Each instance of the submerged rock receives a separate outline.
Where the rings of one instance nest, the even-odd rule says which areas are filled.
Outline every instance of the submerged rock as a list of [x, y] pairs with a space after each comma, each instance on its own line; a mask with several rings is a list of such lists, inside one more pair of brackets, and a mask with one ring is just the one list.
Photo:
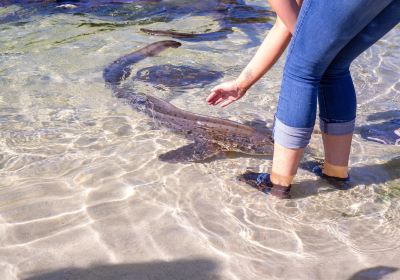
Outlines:
[[376, 142], [383, 144], [392, 145], [400, 145], [400, 119], [394, 119], [389, 121], [382, 123], [366, 126], [361, 129], [361, 135], [364, 139]]

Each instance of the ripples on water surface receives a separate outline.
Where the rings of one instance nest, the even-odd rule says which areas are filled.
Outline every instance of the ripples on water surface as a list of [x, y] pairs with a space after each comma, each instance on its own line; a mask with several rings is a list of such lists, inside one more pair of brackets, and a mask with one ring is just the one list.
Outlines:
[[[262, 1], [249, 1], [247, 5], [218, 4], [214, 1], [149, 1], [101, 5], [101, 2], [131, 2], [127, 1], [83, 1], [74, 8], [63, 8], [53, 3], [40, 4], [36, 1], [2, 1], [0, 8], [0, 246], [0, 279], [367, 279], [376, 279], [385, 274], [387, 279], [399, 279], [400, 229], [400, 158], [399, 148], [366, 142], [356, 134], [351, 158], [353, 179], [359, 185], [348, 192], [334, 191], [325, 183], [306, 171], [300, 170], [294, 188], [292, 201], [278, 201], [237, 182], [234, 177], [248, 168], [269, 170], [271, 157], [249, 157], [230, 154], [205, 163], [171, 164], [160, 161], [157, 156], [187, 143], [184, 139], [165, 131], [155, 130], [144, 116], [111, 95], [102, 78], [103, 67], [117, 58], [161, 38], [140, 33], [139, 28], [158, 28], [189, 32], [212, 32], [229, 27], [234, 31], [217, 40], [183, 42], [182, 48], [169, 50], [158, 56], [144, 60], [137, 64], [133, 72], [160, 64], [173, 64], [222, 72], [226, 76], [203, 86], [175, 88], [135, 80], [132, 89], [164, 98], [183, 109], [243, 122], [258, 119], [271, 124], [278, 93], [283, 61], [279, 61], [276, 67], [251, 90], [246, 98], [225, 110], [207, 107], [205, 100], [210, 88], [224, 79], [235, 77], [249, 60], [273, 22], [272, 14]], [[399, 28], [397, 27], [359, 58], [353, 65], [353, 76], [359, 93], [358, 128], [399, 117], [400, 86], [399, 79]], [[321, 150], [320, 140], [315, 136], [310, 147]]]

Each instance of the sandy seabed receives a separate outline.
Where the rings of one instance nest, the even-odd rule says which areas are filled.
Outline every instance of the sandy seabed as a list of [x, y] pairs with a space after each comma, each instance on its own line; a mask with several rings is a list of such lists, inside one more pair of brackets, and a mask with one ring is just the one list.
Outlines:
[[[237, 181], [236, 176], [248, 168], [267, 171], [271, 164], [271, 157], [253, 157], [231, 153], [203, 163], [173, 164], [158, 160], [159, 155], [187, 144], [187, 140], [163, 130], [154, 129], [148, 118], [112, 96], [112, 92], [104, 84], [101, 71], [110, 61], [159, 39], [138, 31], [144, 25], [122, 24], [103, 30], [113, 22], [100, 14], [40, 13], [40, 9], [32, 10], [28, 20], [6, 21], [7, 17], [25, 9], [17, 5], [0, 7], [0, 192], [0, 279], [156, 279], [171, 280], [186, 279], [381, 279], [400, 279], [400, 158], [399, 147], [381, 145], [363, 140], [357, 133], [362, 126], [400, 117], [399, 48], [399, 27], [395, 28], [374, 46], [358, 58], [351, 68], [359, 96], [358, 119], [351, 160], [353, 181], [358, 185], [350, 191], [337, 191], [305, 170], [300, 170], [293, 188], [293, 199], [286, 201], [276, 200]], [[170, 63], [224, 72], [224, 79], [235, 77], [248, 62], [270, 26], [270, 21], [238, 25], [227, 38], [216, 41], [184, 42], [182, 48], [165, 51], [162, 55], [141, 61], [133, 70], [133, 74], [144, 67]], [[276, 105], [283, 60], [242, 99], [225, 110], [208, 107], [205, 100], [209, 90], [221, 80], [215, 81], [203, 88], [172, 89], [146, 83], [129, 81], [133, 90], [163, 98], [183, 109], [242, 122], [258, 119], [271, 126]], [[191, 25], [219, 30], [212, 16], [187, 16], [164, 23], [151, 23], [149, 27], [183, 29]], [[317, 134], [311, 141], [311, 150], [321, 151], [321, 142]], [[264, 5], [264, 1], [251, 1], [251, 5]]]

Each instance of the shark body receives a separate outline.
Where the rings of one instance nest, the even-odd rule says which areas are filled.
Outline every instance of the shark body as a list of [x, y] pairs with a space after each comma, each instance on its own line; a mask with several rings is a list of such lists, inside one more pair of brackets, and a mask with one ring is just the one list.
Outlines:
[[249, 154], [268, 155], [272, 154], [273, 148], [272, 131], [266, 128], [261, 129], [229, 120], [192, 113], [181, 109], [163, 100], [153, 96], [139, 94], [121, 84], [130, 74], [130, 69], [132, 65], [147, 57], [156, 55], [169, 48], [176, 48], [182, 45], [178, 42], [169, 40], [153, 43], [130, 54], [124, 56], [118, 59], [105, 68], [103, 75], [106, 82], [112, 89], [115, 96], [127, 100], [130, 105], [134, 108], [141, 111], [150, 117], [157, 127], [163, 127], [194, 142], [158, 157], [162, 160], [175, 162], [180, 161], [196, 161], [203, 160], [222, 152], [229, 151], [239, 152]]

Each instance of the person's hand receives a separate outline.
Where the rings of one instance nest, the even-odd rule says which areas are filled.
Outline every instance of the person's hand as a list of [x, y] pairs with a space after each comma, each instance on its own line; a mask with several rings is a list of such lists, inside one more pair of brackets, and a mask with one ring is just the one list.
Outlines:
[[206, 99], [209, 105], [216, 105], [221, 103], [221, 107], [225, 107], [235, 101], [241, 98], [246, 92], [246, 91], [240, 88], [236, 80], [225, 82], [223, 83], [218, 85], [211, 90], [211, 94]]

